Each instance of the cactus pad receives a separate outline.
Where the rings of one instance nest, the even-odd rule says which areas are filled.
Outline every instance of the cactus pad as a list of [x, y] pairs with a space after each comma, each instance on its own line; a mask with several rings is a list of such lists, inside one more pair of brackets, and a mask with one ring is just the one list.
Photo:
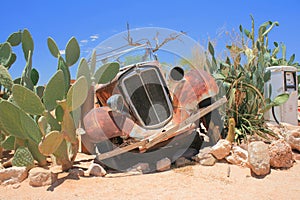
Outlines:
[[28, 149], [27, 147], [19, 147], [16, 151], [13, 158], [12, 163], [13, 166], [17, 166], [20, 167], [24, 166], [28, 168], [30, 168], [34, 166], [34, 159], [32, 155]]

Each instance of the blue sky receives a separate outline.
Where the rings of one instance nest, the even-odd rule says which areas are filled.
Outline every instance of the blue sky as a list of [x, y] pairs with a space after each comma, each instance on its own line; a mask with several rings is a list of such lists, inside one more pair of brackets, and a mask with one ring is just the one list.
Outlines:
[[[26, 28], [29, 30], [33, 37], [35, 45], [33, 57], [33, 65], [40, 73], [40, 84], [45, 84], [56, 70], [57, 61], [50, 53], [47, 47], [47, 38], [50, 36], [56, 41], [60, 49], [64, 49], [68, 40], [73, 36], [80, 42], [82, 52], [97, 46], [102, 41], [113, 35], [126, 30], [126, 23], [128, 22], [131, 28], [152, 27], [159, 27], [171, 29], [178, 31], [185, 31], [191, 37], [197, 41], [203, 42], [207, 42], [209, 38], [220, 40], [220, 45], [225, 36], [219, 36], [219, 32], [226, 31], [237, 30], [240, 24], [250, 29], [251, 25], [250, 14], [252, 14], [256, 23], [256, 27], [266, 21], [270, 20], [279, 22], [280, 26], [275, 28], [269, 36], [271, 41], [282, 42], [286, 44], [288, 57], [295, 52], [296, 60], [300, 62], [300, 16], [299, 12], [300, 4], [299, 0], [250, 0], [226, 0], [194, 0], [186, 1], [178, 0], [168, 1], [158, 0], [146, 1], [120, 0], [102, 1], [98, 0], [74, 1], [63, 0], [25, 1], [19, 1], [1, 1], [0, 38], [0, 42], [4, 42], [11, 33]], [[24, 66], [24, 57], [20, 50], [22, 48], [18, 47], [13, 50], [17, 53], [17, 61], [10, 70], [13, 77], [20, 76]], [[78, 64], [72, 67], [72, 71], [76, 71]], [[226, 48], [219, 45], [218, 51]]]

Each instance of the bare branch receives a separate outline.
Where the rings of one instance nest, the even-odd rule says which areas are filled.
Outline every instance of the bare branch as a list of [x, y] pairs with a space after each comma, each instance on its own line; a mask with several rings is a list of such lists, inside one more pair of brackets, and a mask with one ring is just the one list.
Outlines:
[[[183, 35], [186, 35], [186, 32], [181, 31], [180, 33], [173, 33], [168, 36], [170, 37], [165, 38], [160, 44], [159, 42], [158, 35], [159, 37], [159, 33], [158, 31], [153, 39], [154, 41], [155, 39], [155, 49], [154, 47], [153, 52], [154, 52], [158, 50], [163, 46], [169, 42], [177, 39], [181, 41], [179, 37]], [[147, 41], [148, 44], [150, 44], [150, 41], [147, 39], [142, 39], [138, 40], [138, 41], [134, 42], [132, 36], [131, 38], [130, 32], [129, 23], [127, 23], [127, 37], [125, 37], [125, 38], [130, 46], [138, 46], [142, 45], [142, 44], [138, 42], [139, 41]]]
[[133, 39], [130, 35], [130, 29], [128, 21], [127, 24], [127, 37], [125, 39], [129, 42], [127, 43], [131, 46], [139, 46], [143, 44], [137, 42], [133, 42]]
[[186, 34], [186, 33], [181, 31], [179, 34], [175, 33], [170, 34], [169, 37], [164, 39], [162, 43], [159, 44], [158, 35], [159, 35], [158, 31], [154, 39], [156, 41], [156, 45], [154, 49], [153, 48], [153, 52], [157, 51], [158, 50], [164, 45], [171, 41], [178, 39], [179, 39], [179, 37]]

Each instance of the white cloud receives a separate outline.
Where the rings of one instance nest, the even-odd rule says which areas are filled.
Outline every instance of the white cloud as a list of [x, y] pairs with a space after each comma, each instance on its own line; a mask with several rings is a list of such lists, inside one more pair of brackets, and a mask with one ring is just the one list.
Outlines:
[[84, 43], [84, 44], [88, 43], [88, 40], [81, 40], [80, 43]]
[[89, 40], [83, 39], [85, 40], [81, 40], [79, 43], [80, 46], [84, 46], [87, 45], [88, 41]]
[[97, 34], [93, 35], [90, 36], [91, 41], [94, 41], [98, 39], [99, 37], [99, 35]]
[[65, 54], [65, 50], [59, 50], [60, 54], [63, 55]]

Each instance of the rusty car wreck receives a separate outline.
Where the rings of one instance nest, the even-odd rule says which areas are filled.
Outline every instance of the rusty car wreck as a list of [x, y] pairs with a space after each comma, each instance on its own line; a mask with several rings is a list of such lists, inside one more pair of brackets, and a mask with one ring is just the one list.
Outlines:
[[[136, 47], [111, 56], [120, 66], [120, 70], [114, 79], [108, 83], [104, 84], [99, 84], [95, 86], [95, 95], [98, 106], [89, 111], [85, 116], [83, 120], [86, 133], [83, 137], [89, 147], [89, 151], [97, 155], [97, 160], [107, 166], [113, 168], [120, 170], [125, 170], [135, 164], [141, 162], [154, 163], [160, 159], [167, 157], [173, 162], [183, 156], [189, 158], [198, 153], [203, 141], [203, 136], [206, 132], [200, 131], [204, 128], [209, 129], [209, 114], [225, 103], [226, 98], [220, 98], [216, 101], [211, 101], [218, 93], [218, 87], [213, 77], [203, 69], [197, 69], [193, 68], [187, 69], [181, 66], [169, 67], [163, 70], [161, 64], [153, 53], [151, 48], [144, 46], [138, 48], [140, 55], [138, 61], [135, 59], [130, 62], [122, 60], [123, 57], [128, 58], [130, 52], [138, 51]], [[210, 136], [210, 140], [218, 140], [219, 134]], [[97, 63], [104, 60], [97, 57]]]

